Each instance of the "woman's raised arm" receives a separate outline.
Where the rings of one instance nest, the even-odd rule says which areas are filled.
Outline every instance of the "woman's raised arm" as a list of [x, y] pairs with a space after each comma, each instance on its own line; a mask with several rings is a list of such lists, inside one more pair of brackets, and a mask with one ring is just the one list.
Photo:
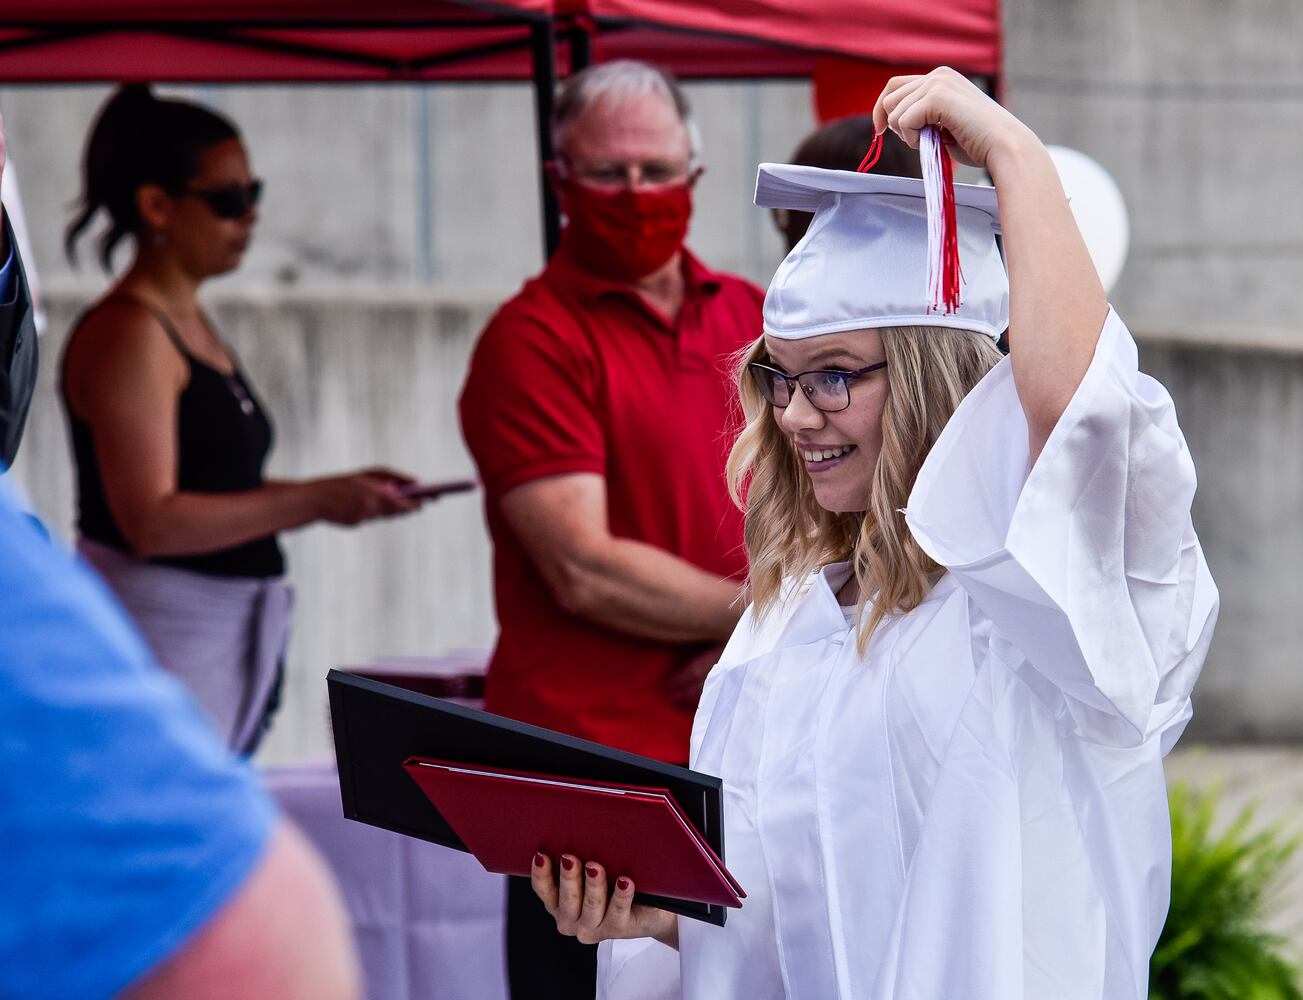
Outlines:
[[918, 148], [921, 129], [931, 124], [943, 128], [952, 142], [951, 151], [960, 161], [987, 169], [998, 191], [1005, 257], [1010, 279], [1010, 352], [1018, 395], [1028, 422], [1031, 457], [1035, 460], [1088, 369], [1108, 310], [1108, 302], [1048, 152], [1032, 131], [956, 71], [943, 67], [923, 76], [893, 77], [873, 109], [876, 129], [892, 128], [912, 147]]

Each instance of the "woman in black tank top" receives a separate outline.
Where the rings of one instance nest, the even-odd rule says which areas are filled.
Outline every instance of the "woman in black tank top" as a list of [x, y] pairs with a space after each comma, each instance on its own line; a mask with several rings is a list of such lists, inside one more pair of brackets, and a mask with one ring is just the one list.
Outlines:
[[[149, 314], [160, 325], [185, 366], [185, 385], [176, 401], [176, 488], [178, 492], [225, 494], [256, 489], [264, 485], [263, 469], [272, 441], [272, 426], [247, 381], [238, 369], [226, 373], [193, 356], [166, 314], [146, 300], [124, 291], [102, 301], [99, 309], [121, 305], [124, 320], [132, 306]], [[77, 529], [82, 537], [128, 553], [131, 549], [108, 504], [91, 425], [69, 408], [68, 417], [79, 492]], [[267, 578], [284, 575], [284, 557], [274, 533], [215, 551], [153, 556], [150, 561], [219, 576]]]
[[128, 236], [134, 243], [134, 260], [122, 279], [82, 317], [66, 345], [61, 382], [77, 473], [80, 546], [131, 610], [164, 666], [183, 676], [235, 748], [250, 752], [274, 702], [290, 597], [280, 579], [286, 567], [276, 534], [321, 520], [348, 525], [416, 510], [420, 502], [404, 494], [410, 479], [382, 468], [300, 482], [265, 480], [264, 466], [272, 441], [272, 425], [238, 364], [199, 306], [198, 289], [205, 280], [236, 268], [251, 236], [261, 184], [253, 178], [240, 136], [230, 121], [193, 103], [157, 99], [143, 86], [118, 90], [102, 109], [87, 143], [82, 207], [66, 236], [70, 257], [81, 232], [101, 209], [109, 217], [99, 254], [107, 271], [115, 245]]

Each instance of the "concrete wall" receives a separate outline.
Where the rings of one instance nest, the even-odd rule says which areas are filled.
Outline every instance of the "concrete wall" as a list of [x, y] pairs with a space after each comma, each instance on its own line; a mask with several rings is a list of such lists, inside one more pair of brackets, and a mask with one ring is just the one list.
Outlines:
[[1141, 366], [1165, 384], [1173, 396], [1200, 478], [1193, 517], [1222, 596], [1221, 614], [1209, 660], [1197, 689], [1191, 736], [1227, 740], [1303, 740], [1303, 584], [1298, 568], [1303, 562], [1303, 458], [1298, 428], [1303, 427], [1303, 350], [1281, 338], [1260, 337], [1253, 341], [1241, 330], [1234, 344], [1153, 331], [1142, 343]]
[[1303, 147], [1303, 65], [1297, 43], [1303, 32], [1303, 3], [1283, 0], [1004, 0], [1008, 102], [1046, 141], [1076, 147], [1103, 163], [1120, 185], [1132, 216], [1132, 251], [1113, 300], [1135, 326], [1211, 330], [1225, 337], [1242, 328], [1300, 329], [1296, 296], [1303, 278], [1303, 198], [1299, 194], [1299, 162]]
[[[268, 182], [256, 237], [239, 272], [221, 280], [226, 289], [334, 291], [349, 288], [417, 288], [493, 300], [514, 290], [543, 263], [532, 90], [523, 85], [461, 86], [263, 86], [163, 88], [163, 92], [202, 100], [233, 117], [244, 133], [255, 171]], [[707, 171], [696, 189], [697, 207], [690, 242], [712, 265], [766, 282], [781, 255], [781, 242], [767, 215], [750, 205], [757, 161], [785, 158], [813, 124], [809, 87], [804, 83], [694, 84], [688, 89], [704, 134]], [[93, 289], [101, 283], [92, 242], [83, 240], [81, 270], [73, 270], [62, 255], [61, 236], [80, 186], [79, 165], [84, 138], [96, 109], [109, 90], [104, 86], [0, 87], [6, 135], [33, 233], [35, 263], [47, 283]]]
[[1007, 102], [1044, 140], [1084, 150], [1110, 170], [1127, 200], [1132, 226], [1131, 255], [1111, 299], [1134, 330], [1146, 331], [1141, 362], [1172, 390], [1201, 477], [1194, 516], [1222, 593], [1222, 614], [1209, 665], [1199, 686], [1192, 734], [1218, 738], [1303, 739], [1303, 587], [1294, 568], [1303, 552], [1303, 454], [1298, 447], [1303, 420], [1303, 324], [1295, 301], [1303, 280], [1303, 197], [1299, 196], [1297, 163], [1303, 148], [1303, 72], [1296, 42], [1303, 30], [1303, 6], [1288, 0], [1195, 0], [1177, 5], [1159, 0], [1005, 0]]

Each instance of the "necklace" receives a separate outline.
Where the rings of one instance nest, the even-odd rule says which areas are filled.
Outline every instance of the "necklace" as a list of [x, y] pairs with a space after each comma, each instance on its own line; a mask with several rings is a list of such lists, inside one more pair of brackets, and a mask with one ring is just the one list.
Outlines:
[[222, 373], [227, 386], [237, 400], [241, 410], [246, 416], [252, 416], [255, 411], [255, 404], [242, 382], [236, 373]]
[[[152, 301], [133, 292], [119, 293], [141, 304], [156, 317], [179, 352], [191, 363], [199, 363], [221, 375], [227, 387], [238, 403], [241, 411], [246, 416], [253, 416], [256, 411], [256, 405], [238, 374], [238, 369], [229, 373], [222, 371], [212, 364], [200, 360], [188, 349], [171, 317], [170, 312]], [[209, 335], [217, 345], [221, 346], [220, 340], [213, 331], [213, 326], [201, 311], [199, 319]], [[229, 352], [223, 347], [221, 352], [227, 355], [227, 360], [233, 362]]]

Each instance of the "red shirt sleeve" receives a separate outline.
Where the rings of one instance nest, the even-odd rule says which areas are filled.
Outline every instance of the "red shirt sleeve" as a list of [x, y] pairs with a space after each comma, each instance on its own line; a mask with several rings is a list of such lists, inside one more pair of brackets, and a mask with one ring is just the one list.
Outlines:
[[598, 391], [597, 364], [581, 337], [570, 339], [538, 317], [520, 314], [509, 304], [489, 323], [475, 349], [459, 402], [462, 431], [488, 495], [497, 498], [517, 486], [547, 476], [578, 472], [606, 472], [606, 439], [593, 405]]

